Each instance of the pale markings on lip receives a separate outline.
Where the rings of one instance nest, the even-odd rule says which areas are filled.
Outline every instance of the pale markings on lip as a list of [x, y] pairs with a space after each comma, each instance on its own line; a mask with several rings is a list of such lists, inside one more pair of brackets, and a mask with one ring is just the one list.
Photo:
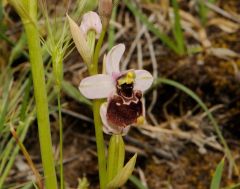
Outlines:
[[[133, 91], [132, 100], [126, 99], [122, 96], [121, 95], [115, 94], [109, 101], [107, 109], [107, 119], [110, 125], [114, 127], [119, 128], [123, 127], [124, 128], [137, 122], [137, 118], [143, 114], [143, 104], [142, 104], [140, 91]], [[125, 103], [125, 100], [129, 101]], [[121, 105], [116, 105], [119, 104]]]
[[[129, 101], [127, 101], [123, 100], [123, 104], [126, 105], [130, 105], [130, 103], [133, 103], [131, 102], [136, 103], [140, 100], [139, 99], [133, 100], [134, 99], [129, 99]], [[123, 99], [124, 99], [124, 98], [123, 97]]]

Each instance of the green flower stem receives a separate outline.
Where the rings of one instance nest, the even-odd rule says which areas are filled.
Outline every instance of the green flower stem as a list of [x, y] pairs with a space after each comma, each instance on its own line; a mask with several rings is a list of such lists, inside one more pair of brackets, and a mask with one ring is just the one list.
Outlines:
[[[107, 184], [106, 164], [105, 148], [104, 141], [103, 133], [102, 128], [102, 124], [100, 114], [100, 107], [102, 103], [102, 100], [98, 99], [94, 100], [93, 101], [93, 111], [94, 119], [95, 131], [97, 148], [98, 160], [99, 171], [100, 187], [101, 189], [105, 189]], [[106, 28], [103, 28], [99, 39], [96, 46], [93, 57], [93, 62], [89, 70], [90, 75], [94, 75], [98, 74], [98, 63], [99, 53], [102, 46], [103, 40], [106, 32]]]
[[104, 37], [106, 33], [106, 29], [105, 26], [102, 30], [101, 34], [97, 43], [93, 57], [93, 64], [91, 66], [89, 71], [91, 75], [94, 75], [98, 73], [98, 64], [99, 54], [103, 43]]
[[106, 164], [105, 148], [104, 141], [103, 133], [102, 128], [102, 124], [100, 114], [100, 107], [102, 103], [102, 101], [100, 100], [94, 100], [93, 103], [93, 113], [94, 117], [95, 133], [97, 146], [98, 162], [99, 171], [100, 187], [101, 189], [105, 189], [107, 183]]
[[[33, 80], [34, 93], [35, 97], [37, 114], [39, 137], [41, 152], [45, 181], [46, 185], [46, 189], [57, 189], [57, 181], [53, 156], [51, 136], [48, 106], [48, 102], [45, 82], [43, 62], [41, 53], [42, 51], [40, 44], [40, 38], [39, 33], [37, 27], [37, 1], [35, 0], [21, 1], [17, 0], [17, 1], [12, 0], [12, 3], [22, 19], [26, 33], [28, 42], [30, 59], [32, 76]], [[19, 2], [27, 12], [23, 13], [19, 6], [16, 6]], [[29, 16], [23, 16], [27, 14]]]

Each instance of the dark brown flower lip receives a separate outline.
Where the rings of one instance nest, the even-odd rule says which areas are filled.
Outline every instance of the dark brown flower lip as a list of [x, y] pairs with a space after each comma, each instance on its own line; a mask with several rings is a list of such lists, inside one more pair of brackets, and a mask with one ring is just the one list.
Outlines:
[[124, 128], [130, 125], [132, 125], [136, 123], [138, 118], [139, 117], [143, 115], [143, 104], [141, 98], [142, 97], [138, 95], [139, 91], [134, 91], [133, 97], [131, 99], [127, 99], [127, 100], [123, 97], [117, 94], [116, 94], [109, 100], [107, 110], [107, 120], [109, 124], [113, 127], [117, 129], [122, 128]]

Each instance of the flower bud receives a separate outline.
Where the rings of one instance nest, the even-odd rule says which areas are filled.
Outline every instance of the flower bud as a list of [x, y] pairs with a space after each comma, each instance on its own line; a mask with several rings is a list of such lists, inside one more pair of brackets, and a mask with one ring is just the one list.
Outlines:
[[73, 39], [77, 49], [82, 57], [85, 63], [90, 64], [91, 62], [92, 57], [91, 56], [91, 51], [87, 43], [86, 38], [86, 37], [81, 29], [67, 14], [68, 22], [69, 20], [70, 29], [72, 36]]
[[112, 9], [112, 0], [99, 0], [99, 7], [98, 11], [101, 18], [102, 18], [102, 22], [104, 27], [108, 27], [107, 26], [111, 17]]
[[100, 35], [102, 30], [102, 24], [100, 18], [98, 14], [92, 11], [90, 11], [86, 13], [83, 16], [82, 21], [80, 27], [80, 28], [83, 32], [85, 35], [86, 37], [87, 35], [87, 33], [91, 30], [93, 30], [96, 34], [96, 38], [99, 38]]

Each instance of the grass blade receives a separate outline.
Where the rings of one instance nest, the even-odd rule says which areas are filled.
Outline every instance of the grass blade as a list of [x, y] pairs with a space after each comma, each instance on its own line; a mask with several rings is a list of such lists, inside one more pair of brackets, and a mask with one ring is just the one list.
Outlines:
[[185, 47], [183, 34], [181, 26], [181, 21], [180, 23], [181, 19], [179, 13], [179, 8], [177, 0], [172, 0], [172, 2], [174, 13], [174, 26], [173, 31], [174, 37], [178, 47], [178, 50], [181, 55], [184, 54], [185, 50]]
[[[198, 10], [201, 22], [203, 26], [205, 26], [207, 22], [208, 13], [209, 9], [208, 8], [205, 4], [205, 1], [207, 0], [199, 0], [197, 1], [198, 3]], [[213, 3], [216, 1], [214, 0], [208, 0], [208, 2]]]
[[4, 127], [4, 123], [8, 107], [9, 103], [9, 95], [12, 84], [12, 80], [8, 80], [8, 82], [6, 82], [3, 88], [2, 101], [2, 105], [0, 107], [0, 133], [3, 131]]
[[133, 175], [129, 177], [129, 180], [139, 189], [149, 189], [143, 185], [142, 182], [135, 176]]
[[28, 55], [24, 50], [26, 46], [26, 41], [27, 41], [25, 33], [23, 32], [21, 35], [21, 36], [17, 43], [13, 46], [10, 56], [9, 61], [9, 65], [7, 66], [11, 66], [11, 65], [15, 59], [16, 60], [22, 53], [27, 59], [28, 57]]
[[222, 159], [220, 163], [218, 165], [216, 169], [213, 177], [211, 183], [210, 189], [219, 189], [220, 187], [221, 180], [224, 166], [224, 159]]

